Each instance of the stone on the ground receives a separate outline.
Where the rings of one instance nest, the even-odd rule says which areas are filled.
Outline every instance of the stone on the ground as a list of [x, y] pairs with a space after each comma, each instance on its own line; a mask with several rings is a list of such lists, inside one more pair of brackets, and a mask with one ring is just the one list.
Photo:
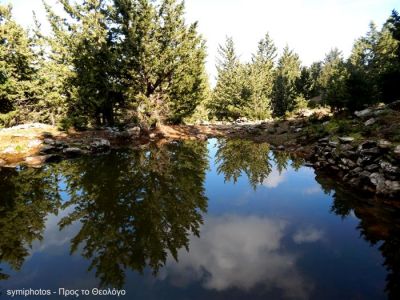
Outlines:
[[90, 149], [92, 152], [96, 152], [96, 153], [100, 152], [104, 152], [109, 150], [111, 146], [109, 140], [105, 139], [95, 139], [90, 145]]
[[6, 161], [0, 158], [0, 167], [6, 165]]
[[375, 118], [371, 118], [367, 120], [364, 124], [366, 126], [370, 126], [376, 123], [376, 119]]
[[389, 149], [392, 145], [392, 143], [386, 140], [379, 140], [378, 143], [378, 147], [382, 149]]
[[398, 167], [394, 166], [390, 163], [386, 161], [381, 161], [380, 164], [380, 166], [384, 173], [390, 175], [400, 175], [400, 169]]
[[386, 105], [390, 108], [394, 110], [400, 110], [400, 100], [397, 100], [388, 104]]
[[350, 143], [354, 141], [354, 138], [352, 137], [340, 137], [338, 138], [341, 143]]
[[56, 142], [52, 139], [50, 138], [46, 138], [43, 140], [44, 144], [49, 145], [54, 145], [55, 143]]
[[393, 152], [394, 156], [399, 159], [400, 159], [400, 145], [398, 145], [394, 148]]
[[36, 166], [44, 164], [46, 162], [47, 156], [45, 155], [41, 155], [39, 156], [34, 156], [26, 157], [25, 160], [26, 163], [31, 166]]
[[27, 143], [28, 148], [34, 148], [42, 144], [43, 143], [42, 141], [38, 139], [36, 139], [29, 141], [28, 144]]
[[63, 150], [63, 154], [67, 157], [76, 157], [80, 156], [84, 154], [84, 151], [82, 149], [75, 147], [68, 147], [70, 148], [66, 148]]
[[18, 152], [14, 146], [10, 146], [6, 147], [6, 148], [2, 150], [2, 153], [11, 155], [15, 154], [19, 153]]
[[366, 149], [368, 149], [372, 148], [377, 147], [377, 143], [374, 141], [368, 140], [366, 141], [365, 141], [359, 145], [358, 150], [359, 151]]
[[356, 116], [361, 118], [371, 116], [373, 113], [372, 109], [366, 108], [368, 109], [360, 110], [362, 111], [357, 111], [354, 113]]
[[52, 145], [47, 144], [43, 146], [40, 150], [41, 153], [45, 154], [49, 154], [56, 151], [57, 149], [58, 148]]
[[140, 127], [136, 126], [135, 127], [129, 128], [125, 131], [132, 137], [139, 137], [141, 132], [141, 131]]
[[198, 134], [197, 136], [197, 140], [198, 139], [202, 141], [206, 141], [208, 139], [206, 135], [202, 134]]
[[338, 142], [333, 141], [329, 141], [328, 145], [329, 143], [329, 146], [333, 147], [337, 147], [338, 146]]

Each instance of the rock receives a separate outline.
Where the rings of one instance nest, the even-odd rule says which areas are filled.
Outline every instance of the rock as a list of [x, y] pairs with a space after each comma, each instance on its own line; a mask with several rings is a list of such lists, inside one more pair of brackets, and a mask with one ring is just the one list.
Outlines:
[[377, 147], [377, 143], [374, 141], [368, 140], [366, 141], [365, 141], [358, 146], [358, 151], [360, 151], [364, 149], [368, 149], [372, 148]]
[[70, 148], [66, 148], [63, 150], [63, 154], [67, 157], [77, 157], [83, 155], [85, 153], [82, 149], [75, 147], [68, 147]]
[[370, 180], [371, 182], [375, 187], [377, 193], [379, 194], [390, 195], [394, 195], [399, 193], [400, 191], [400, 182], [396, 181], [386, 180], [385, 179], [383, 175], [379, 173], [372, 173], [370, 176]]
[[197, 139], [202, 141], [206, 141], [208, 138], [206, 135], [202, 134], [198, 134], [197, 137]]
[[374, 112], [370, 109], [368, 108], [360, 111], [356, 111], [354, 114], [358, 117], [361, 118], [371, 116], [373, 113]]
[[354, 138], [352, 137], [340, 137], [338, 138], [340, 142], [344, 144], [353, 142], [354, 140]]
[[149, 136], [150, 139], [155, 139], [156, 138], [156, 134], [154, 133], [150, 133]]
[[329, 141], [329, 137], [325, 137], [320, 139], [319, 138], [318, 142], [323, 144], [327, 144]]
[[6, 161], [0, 158], [0, 167], [5, 165], [8, 163]]
[[371, 118], [367, 120], [364, 124], [365, 126], [369, 126], [373, 125], [376, 121], [376, 119], [375, 118]]
[[66, 142], [62, 141], [57, 141], [57, 139], [54, 143], [54, 145], [58, 148], [67, 148], [68, 146], [68, 144]]
[[238, 124], [240, 123], [243, 123], [248, 122], [248, 119], [245, 117], [241, 117], [239, 118], [234, 122]]
[[101, 152], [105, 152], [109, 150], [111, 146], [109, 140], [105, 139], [98, 139], [94, 141], [90, 144], [90, 150], [93, 152], [97, 153]]
[[55, 143], [56, 142], [52, 139], [50, 138], [46, 138], [43, 140], [44, 144], [49, 145], [54, 145]]
[[62, 160], [62, 156], [58, 154], [49, 154], [51, 155], [46, 155], [46, 161], [44, 162], [48, 163], [59, 162]]
[[371, 175], [371, 173], [367, 171], [363, 170], [365, 171], [360, 172], [359, 174], [359, 178], [362, 179], [369, 179]]
[[391, 148], [392, 144], [392, 143], [386, 140], [379, 140], [378, 143], [378, 147], [381, 149], [387, 149]]
[[254, 127], [250, 127], [245, 130], [250, 134], [258, 134], [259, 132], [260, 131], [256, 128]]
[[394, 166], [390, 163], [386, 161], [381, 161], [380, 164], [381, 169], [383, 170], [384, 174], [393, 175], [400, 175], [400, 169], [398, 167]]
[[355, 148], [353, 145], [349, 144], [343, 144], [340, 146], [340, 150], [343, 151], [349, 151]]
[[127, 140], [135, 137], [133, 136], [129, 133], [126, 131], [122, 131], [117, 133], [116, 133], [115, 137], [120, 139]]
[[40, 149], [40, 153], [45, 154], [49, 154], [56, 151], [57, 149], [58, 151], [57, 147], [50, 145], [47, 144], [45, 145]]
[[370, 164], [372, 165], [368, 165], [365, 167], [365, 171], [366, 170], [370, 172], [374, 172], [378, 170], [379, 169], [379, 165], [375, 164]]
[[328, 159], [327, 161], [331, 166], [335, 166], [336, 164], [335, 160], [331, 159]]
[[380, 109], [375, 111], [374, 111], [373, 115], [376, 117], [377, 117], [383, 114], [388, 112], [388, 110], [386, 109]]
[[297, 133], [301, 132], [303, 129], [301, 128], [296, 128], [294, 131]]
[[279, 150], [285, 150], [285, 147], [282, 145], [280, 145], [276, 148]]
[[344, 165], [350, 168], [352, 168], [356, 167], [356, 163], [351, 160], [346, 158], [342, 158], [341, 161]]
[[393, 153], [395, 158], [400, 159], [400, 145], [398, 145], [394, 148]]
[[351, 177], [357, 176], [364, 170], [360, 167], [356, 167], [356, 168], [350, 171], [349, 174]]
[[348, 183], [350, 183], [348, 184], [354, 187], [359, 187], [361, 183], [361, 180], [359, 178], [355, 177], [356, 178], [352, 178]]
[[378, 147], [374, 147], [374, 148], [365, 149], [360, 152], [363, 155], [368, 155], [375, 156], [379, 155], [381, 151], [380, 150]]
[[364, 166], [369, 165], [373, 162], [373, 158], [370, 156], [366, 156], [362, 157], [359, 157], [357, 160], [357, 165], [360, 166]]
[[355, 159], [357, 157], [357, 153], [354, 151], [343, 151], [341, 154], [342, 156], [346, 158]]
[[52, 138], [53, 136], [53, 134], [49, 132], [43, 132], [42, 135], [43, 138], [47, 139], [48, 138]]
[[34, 156], [26, 157], [25, 160], [26, 163], [31, 166], [38, 166], [44, 164], [46, 161], [47, 157], [46, 155], [42, 155], [40, 156]]
[[329, 141], [329, 143], [328, 144], [332, 147], [337, 147], [338, 146], [338, 142], [333, 141]]
[[44, 142], [40, 141], [42, 140], [37, 139], [29, 141], [27, 145], [29, 149], [30, 148], [34, 148], [42, 144]]
[[141, 132], [141, 131], [140, 127], [136, 126], [137, 127], [133, 127], [126, 130], [126, 131], [130, 136], [131, 137], [136, 138], [134, 137], [139, 137]]
[[388, 195], [392, 195], [390, 196], [396, 195], [400, 193], [400, 182], [398, 181], [393, 181], [387, 180], [386, 179], [385, 184], [383, 191], [379, 191], [382, 193]]
[[391, 108], [391, 109], [399, 111], [400, 109], [400, 100], [397, 100], [395, 101], [388, 104], [387, 103], [387, 107]]
[[6, 147], [5, 149], [3, 149], [2, 153], [12, 155], [17, 154], [18, 152], [14, 146], [10, 146]]

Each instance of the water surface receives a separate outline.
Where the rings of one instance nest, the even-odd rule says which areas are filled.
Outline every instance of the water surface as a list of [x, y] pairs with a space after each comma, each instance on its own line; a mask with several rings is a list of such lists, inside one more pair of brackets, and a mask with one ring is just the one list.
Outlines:
[[[76, 159], [39, 168], [2, 169], [0, 173], [0, 299], [8, 299], [7, 290], [28, 288], [57, 290], [61, 287], [69, 289], [86, 289], [110, 287], [126, 290], [128, 299], [399, 299], [400, 271], [400, 219], [397, 211], [364, 201], [344, 190], [333, 180], [303, 165], [301, 160], [291, 159], [285, 152], [271, 152], [268, 145], [236, 140], [211, 140], [207, 143], [191, 141], [149, 146], [138, 150], [119, 150], [106, 155]], [[33, 299], [66, 299], [55, 295]], [[80, 296], [84, 299], [98, 299], [94, 296]], [[101, 299], [117, 299], [102, 295]]]

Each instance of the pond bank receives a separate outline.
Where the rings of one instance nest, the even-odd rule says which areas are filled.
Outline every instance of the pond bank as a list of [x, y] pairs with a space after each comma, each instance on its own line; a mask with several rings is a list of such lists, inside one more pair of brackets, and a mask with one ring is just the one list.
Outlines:
[[369, 108], [350, 116], [337, 116], [333, 117], [325, 112], [315, 111], [286, 120], [257, 122], [242, 120], [230, 123], [207, 123], [200, 125], [163, 125], [151, 131], [146, 131], [136, 127], [129, 127], [122, 130], [107, 128], [96, 130], [62, 132], [51, 126], [42, 124], [27, 124], [0, 130], [0, 167], [14, 167], [23, 164], [33, 167], [41, 167], [44, 163], [54, 162], [83, 155], [95, 155], [107, 152], [114, 148], [127, 147], [138, 147], [150, 143], [162, 144], [174, 140], [184, 139], [195, 140], [206, 140], [211, 137], [249, 139], [256, 142], [265, 142], [270, 144], [271, 149], [286, 151], [298, 157], [304, 158], [307, 164], [317, 169], [326, 170], [352, 189], [392, 199], [400, 199], [400, 102], [395, 102], [389, 105], [382, 105]]

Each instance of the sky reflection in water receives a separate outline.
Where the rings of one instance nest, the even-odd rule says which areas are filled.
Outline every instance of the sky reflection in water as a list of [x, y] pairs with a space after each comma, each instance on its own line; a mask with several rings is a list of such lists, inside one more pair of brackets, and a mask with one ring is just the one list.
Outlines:
[[19, 288], [91, 288], [101, 286], [114, 286], [126, 289], [129, 299], [357, 299], [383, 299], [397, 296], [399, 289], [399, 218], [396, 211], [365, 204], [330, 180], [282, 152], [272, 153], [267, 145], [243, 141], [209, 140], [208, 145], [196, 142], [181, 142], [139, 150], [118, 151], [106, 156], [73, 160], [39, 170], [0, 170], [0, 187], [3, 192], [0, 207], [0, 274], [8, 279], [0, 280], [0, 289]]

